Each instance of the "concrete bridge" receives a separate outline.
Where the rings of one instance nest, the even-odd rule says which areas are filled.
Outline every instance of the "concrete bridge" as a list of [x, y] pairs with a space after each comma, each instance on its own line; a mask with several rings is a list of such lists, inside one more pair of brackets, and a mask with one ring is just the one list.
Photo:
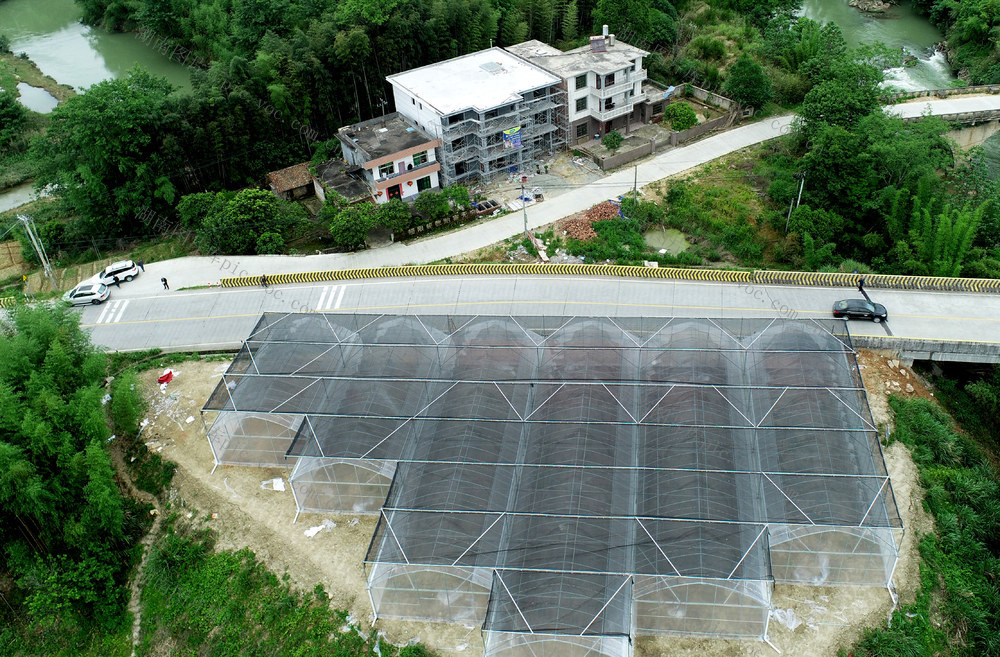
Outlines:
[[[945, 134], [964, 150], [980, 145], [1000, 130], [1000, 85], [985, 85], [981, 86], [911, 92], [889, 96], [898, 103], [886, 108], [889, 112], [899, 115], [906, 121], [917, 121], [927, 114], [931, 114], [951, 124], [961, 124], [961, 128], [949, 131]], [[921, 102], [921, 98], [927, 98], [927, 102]]]

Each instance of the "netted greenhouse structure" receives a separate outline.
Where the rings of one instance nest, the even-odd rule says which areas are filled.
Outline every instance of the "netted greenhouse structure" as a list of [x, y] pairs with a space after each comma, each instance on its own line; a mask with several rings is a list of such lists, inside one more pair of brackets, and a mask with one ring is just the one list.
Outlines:
[[631, 655], [634, 636], [670, 634], [765, 638], [774, 582], [885, 587], [891, 582], [902, 528], [845, 323], [837, 320], [381, 315], [264, 314], [204, 408], [217, 414], [209, 435], [217, 464], [287, 464], [299, 511], [380, 514], [365, 560], [368, 589], [376, 616], [482, 625], [487, 655]]

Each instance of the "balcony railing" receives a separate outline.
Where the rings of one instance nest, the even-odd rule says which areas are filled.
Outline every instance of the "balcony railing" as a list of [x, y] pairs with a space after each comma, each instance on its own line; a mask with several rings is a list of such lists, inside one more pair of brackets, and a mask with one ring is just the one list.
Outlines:
[[641, 68], [638, 72], [632, 71], [627, 78], [624, 76], [616, 76], [616, 83], [599, 89], [591, 89], [591, 94], [602, 99], [618, 94], [623, 93], [633, 87], [634, 83], [641, 82], [647, 78], [647, 72]]
[[405, 169], [386, 176], [380, 176], [376, 175], [374, 178], [375, 182], [383, 182], [400, 176], [406, 174], [412, 173], [412, 172], [438, 164], [437, 160], [429, 160], [419, 165], [416, 165], [411, 168]]
[[630, 102], [628, 103], [621, 103], [610, 109], [604, 110], [591, 110], [591, 116], [600, 121], [606, 121], [631, 113], [635, 103]]

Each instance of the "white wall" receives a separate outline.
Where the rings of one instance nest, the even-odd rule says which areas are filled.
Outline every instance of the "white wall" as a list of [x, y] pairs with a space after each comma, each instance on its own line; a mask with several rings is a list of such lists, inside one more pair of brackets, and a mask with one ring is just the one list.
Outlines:
[[425, 104], [419, 99], [415, 99], [404, 90], [394, 84], [393, 91], [396, 111], [409, 119], [434, 138], [440, 138], [442, 134], [441, 116], [436, 111]]
[[[403, 200], [408, 201], [414, 200], [418, 194], [418, 187], [417, 180], [426, 176], [422, 175], [413, 180], [413, 185], [409, 185], [405, 182], [402, 182], [400, 187]], [[429, 189], [432, 191], [440, 191], [440, 183], [437, 170], [426, 175], [431, 178], [431, 185]], [[387, 202], [389, 199], [387, 192], [383, 192], [380, 196], [375, 194], [376, 204], [382, 204]]]

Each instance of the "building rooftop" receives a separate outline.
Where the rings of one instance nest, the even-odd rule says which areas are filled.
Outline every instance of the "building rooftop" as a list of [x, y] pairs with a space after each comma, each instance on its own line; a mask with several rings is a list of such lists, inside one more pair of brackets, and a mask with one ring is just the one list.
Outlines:
[[334, 191], [351, 203], [357, 202], [371, 197], [371, 190], [363, 178], [362, 170], [358, 167], [353, 167], [340, 160], [328, 160], [317, 166], [317, 177], [328, 191]]
[[560, 79], [536, 66], [498, 47], [494, 47], [434, 64], [388, 76], [387, 80], [434, 109], [442, 115], [447, 115], [469, 108], [483, 111], [515, 102], [520, 99], [523, 92], [558, 83]]
[[267, 174], [267, 182], [273, 188], [275, 192], [282, 193], [300, 187], [311, 184], [312, 180], [311, 174], [306, 163], [302, 163], [277, 171], [271, 172]]
[[358, 148], [367, 154], [369, 160], [377, 159], [431, 142], [436, 140], [419, 128], [410, 123], [401, 114], [393, 113], [340, 128], [338, 136], [346, 145]]
[[564, 52], [536, 40], [532, 40], [508, 47], [508, 51], [562, 77], [568, 77], [584, 72], [591, 71], [602, 74], [610, 73], [631, 66], [636, 58], [648, 56], [648, 52], [617, 40], [614, 46], [608, 45], [606, 51], [594, 52], [589, 44], [575, 49]]

